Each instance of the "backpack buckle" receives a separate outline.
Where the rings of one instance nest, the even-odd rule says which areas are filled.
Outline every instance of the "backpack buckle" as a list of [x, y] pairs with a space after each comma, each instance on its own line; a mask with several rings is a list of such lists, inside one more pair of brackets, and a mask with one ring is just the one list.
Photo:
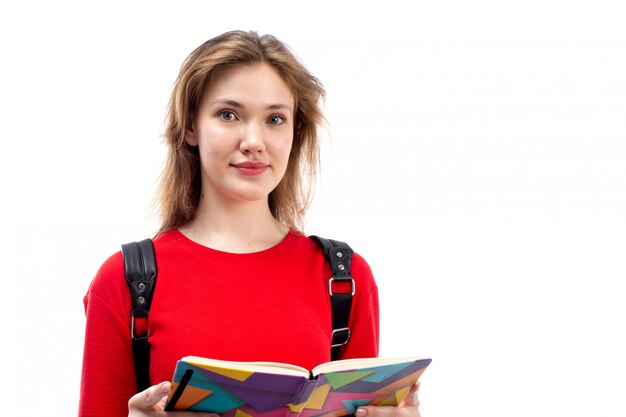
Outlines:
[[[346, 280], [346, 278], [335, 278], [334, 276], [329, 279], [329, 293], [331, 297], [336, 293], [334, 292], [333, 291], [333, 281], [337, 281], [338, 283], [345, 282], [350, 282], [351, 286], [351, 291], [350, 293], [353, 297], [355, 293], [355, 283], [353, 278], [349, 276]], [[346, 292], [337, 292], [337, 294], [349, 294]]]
[[332, 343], [331, 347], [333, 348], [345, 345], [350, 338], [351, 332], [349, 327], [333, 329], [332, 334], [332, 339], [331, 343]]
[[149, 325], [149, 321], [148, 323], [148, 327], [147, 332], [143, 335], [136, 334], [135, 329], [136, 331], [135, 321], [136, 317], [133, 313], [131, 316], [131, 327], [130, 331], [131, 337], [134, 341], [134, 339], [148, 338], [150, 333]]

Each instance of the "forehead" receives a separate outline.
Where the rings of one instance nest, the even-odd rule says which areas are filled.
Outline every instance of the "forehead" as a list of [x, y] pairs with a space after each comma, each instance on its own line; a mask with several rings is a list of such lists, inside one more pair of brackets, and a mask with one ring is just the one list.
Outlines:
[[220, 71], [212, 77], [205, 92], [205, 101], [226, 100], [232, 100], [250, 105], [257, 104], [264, 105], [283, 104], [293, 108], [294, 102], [294, 96], [292, 90], [280, 74], [269, 64], [263, 62], [245, 65], [236, 65], [228, 67]]

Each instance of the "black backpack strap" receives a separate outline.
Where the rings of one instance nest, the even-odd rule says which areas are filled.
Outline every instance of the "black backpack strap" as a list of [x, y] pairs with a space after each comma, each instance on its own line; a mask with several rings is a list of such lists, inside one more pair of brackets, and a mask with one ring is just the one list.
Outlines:
[[[350, 273], [351, 259], [354, 252], [348, 244], [336, 240], [326, 239], [316, 236], [310, 236], [322, 249], [325, 256], [330, 264], [333, 276], [329, 279], [329, 289], [332, 311], [332, 329], [331, 360], [336, 360], [342, 347], [348, 342], [350, 335], [349, 320], [352, 302], [355, 291], [355, 283]], [[333, 284], [349, 283], [352, 289], [348, 292], [339, 292], [338, 285]]]
[[139, 334], [135, 326], [135, 318], [140, 317], [148, 318], [154, 287], [156, 283], [157, 270], [153, 244], [151, 239], [146, 239], [139, 242], [134, 242], [122, 245], [122, 253], [124, 261], [125, 276], [130, 289], [132, 302], [131, 333], [133, 350], [137, 380], [138, 390], [142, 391], [150, 386], [149, 378], [150, 346], [148, 341], [149, 330], [144, 334]]

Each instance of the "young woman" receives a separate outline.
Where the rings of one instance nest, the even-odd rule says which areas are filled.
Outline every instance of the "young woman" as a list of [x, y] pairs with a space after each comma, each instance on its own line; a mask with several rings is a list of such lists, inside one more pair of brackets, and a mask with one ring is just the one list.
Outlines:
[[[308, 368], [330, 360], [331, 340], [331, 320], [328, 286], [331, 271], [317, 245], [299, 231], [310, 195], [308, 186], [318, 167], [318, 128], [323, 118], [319, 105], [325, 94], [321, 83], [305, 69], [285, 45], [272, 36], [240, 31], [225, 33], [199, 46], [183, 63], [170, 100], [165, 132], [168, 154], [159, 192], [162, 224], [154, 240], [159, 275], [150, 310], [150, 388], [138, 394], [131, 342], [131, 304], [121, 253], [114, 254], [100, 268], [85, 298], [87, 320], [79, 415], [84, 416], [203, 416], [199, 413], [163, 412], [163, 406], [176, 361], [187, 354], [227, 360], [288, 362]], [[350, 267], [358, 287], [350, 316], [351, 339], [341, 352], [340, 358], [371, 357], [378, 355], [378, 290], [367, 263], [355, 253]], [[400, 407], [361, 407], [356, 415], [419, 417], [416, 385]], [[147, 324], [137, 320], [137, 328]]]

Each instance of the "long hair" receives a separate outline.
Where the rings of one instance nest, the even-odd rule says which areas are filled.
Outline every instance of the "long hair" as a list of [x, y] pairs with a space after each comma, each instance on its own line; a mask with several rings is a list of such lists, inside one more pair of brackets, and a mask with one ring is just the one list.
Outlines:
[[319, 157], [319, 130], [324, 120], [320, 106], [325, 96], [325, 91], [320, 81], [307, 70], [286, 45], [271, 35], [260, 36], [255, 32], [231, 31], [209, 40], [194, 50], [184, 61], [174, 85], [167, 110], [164, 135], [168, 150], [165, 166], [161, 176], [156, 198], [161, 219], [161, 224], [157, 236], [169, 230], [182, 226], [192, 220], [199, 202], [201, 193], [200, 159], [197, 147], [188, 145], [185, 140], [185, 131], [190, 126], [213, 74], [230, 66], [250, 64], [261, 62], [268, 63], [277, 71], [291, 89], [295, 97], [294, 138], [286, 172], [278, 185], [268, 197], [270, 211], [275, 218], [292, 228], [299, 229], [304, 225], [304, 215], [311, 201], [313, 185], [318, 171]]

